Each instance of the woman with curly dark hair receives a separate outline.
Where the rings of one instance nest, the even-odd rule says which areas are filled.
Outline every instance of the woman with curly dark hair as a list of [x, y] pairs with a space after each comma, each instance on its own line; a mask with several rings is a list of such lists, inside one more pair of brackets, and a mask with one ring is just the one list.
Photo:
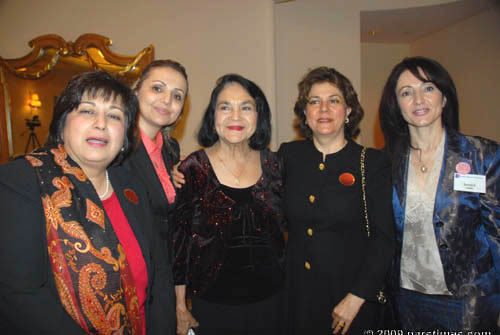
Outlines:
[[366, 150], [352, 140], [359, 132], [359, 124], [364, 114], [354, 89], [348, 79], [333, 68], [319, 67], [309, 72], [298, 85], [299, 93], [294, 110], [299, 122], [297, 127], [305, 139], [282, 144], [278, 152], [284, 160], [285, 200], [285, 213], [289, 224], [288, 275], [290, 294], [290, 334], [326, 334], [337, 333], [361, 334], [363, 330], [372, 328], [378, 308], [377, 294], [382, 286], [391, 261], [394, 241], [391, 196], [390, 161], [382, 152], [372, 149]]

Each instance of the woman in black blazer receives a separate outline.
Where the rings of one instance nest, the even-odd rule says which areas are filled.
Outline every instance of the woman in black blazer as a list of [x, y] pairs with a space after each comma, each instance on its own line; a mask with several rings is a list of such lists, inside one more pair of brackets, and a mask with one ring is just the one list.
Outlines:
[[[287, 258], [288, 267], [289, 311], [290, 334], [300, 335], [311, 334], [362, 334], [367, 329], [374, 329], [379, 311], [378, 294], [390, 265], [394, 246], [394, 227], [391, 199], [390, 161], [382, 151], [366, 149], [366, 159], [362, 158], [363, 147], [352, 140], [359, 132], [359, 124], [363, 116], [363, 111], [354, 88], [348, 78], [332, 68], [318, 67], [307, 73], [298, 85], [299, 93], [294, 109], [299, 122], [297, 127], [305, 139], [281, 144], [279, 151], [284, 163], [285, 196], [284, 207], [289, 228]], [[365, 193], [362, 186], [365, 180]]]
[[[169, 135], [181, 116], [188, 91], [188, 81], [185, 68], [178, 62], [170, 60], [156, 60], [149, 64], [144, 70], [134, 89], [135, 93], [139, 100], [140, 112], [138, 123], [138, 133], [139, 143], [136, 149], [125, 163], [133, 173], [141, 179], [147, 190], [152, 204], [154, 215], [158, 217], [159, 228], [166, 250], [170, 255], [170, 248], [168, 240], [168, 217], [175, 201], [176, 193], [171, 180], [172, 168], [179, 160], [179, 143]], [[166, 257], [170, 260], [170, 256]]]
[[141, 183], [118, 164], [134, 145], [134, 132], [138, 110], [138, 102], [132, 91], [105, 72], [92, 72], [79, 75], [72, 79], [57, 101], [47, 146], [0, 167], [0, 211], [2, 215], [0, 228], [0, 334], [7, 334], [142, 334], [173, 334], [175, 330], [175, 319], [171, 269], [164, 259], [146, 193]]

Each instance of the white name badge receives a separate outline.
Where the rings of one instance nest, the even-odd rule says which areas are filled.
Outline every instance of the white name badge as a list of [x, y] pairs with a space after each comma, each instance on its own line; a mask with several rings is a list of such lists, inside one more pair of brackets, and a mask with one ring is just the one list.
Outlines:
[[485, 193], [485, 189], [486, 179], [484, 175], [469, 174], [465, 174], [455, 173], [454, 176], [454, 190], [457, 191], [472, 192], [481, 193]]

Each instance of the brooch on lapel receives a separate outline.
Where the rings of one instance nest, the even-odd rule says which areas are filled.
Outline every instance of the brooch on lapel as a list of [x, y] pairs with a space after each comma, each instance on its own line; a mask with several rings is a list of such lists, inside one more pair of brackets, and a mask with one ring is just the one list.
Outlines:
[[467, 174], [471, 171], [471, 167], [469, 163], [465, 162], [459, 162], [456, 166], [456, 172], [460, 173], [461, 174]]
[[131, 189], [128, 189], [128, 188], [124, 190], [124, 194], [127, 199], [134, 204], [137, 205], [139, 204], [139, 200], [137, 195], [136, 192]]
[[346, 186], [352, 186], [355, 182], [355, 178], [353, 174], [347, 172], [343, 172], [339, 177], [339, 179], [340, 183]]

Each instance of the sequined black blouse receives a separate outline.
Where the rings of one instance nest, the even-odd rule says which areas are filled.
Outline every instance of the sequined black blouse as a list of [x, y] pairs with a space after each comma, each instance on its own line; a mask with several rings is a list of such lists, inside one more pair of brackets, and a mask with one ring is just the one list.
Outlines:
[[[241, 213], [242, 204], [229, 196], [227, 191], [219, 182], [204, 150], [199, 150], [188, 156], [178, 169], [185, 175], [186, 183], [178, 193], [177, 203], [173, 215], [173, 238], [175, 260], [174, 265], [174, 280], [176, 285], [187, 285], [188, 293], [208, 299], [220, 285], [216, 285], [224, 266], [234, 266], [234, 257], [227, 256], [239, 246], [247, 249], [249, 239], [240, 239], [240, 236], [233, 236], [238, 229], [235, 230], [236, 220], [241, 224]], [[253, 295], [254, 300], [268, 296], [284, 284], [277, 279], [276, 270], [283, 273], [285, 253], [285, 245], [283, 235], [285, 222], [282, 210], [282, 199], [283, 187], [281, 175], [281, 163], [276, 154], [266, 149], [261, 151], [262, 174], [258, 181], [251, 189], [251, 198], [244, 203], [245, 212], [244, 219], [246, 228], [245, 235], [268, 250], [264, 260], [261, 255], [256, 265], [265, 264], [270, 270], [266, 275], [271, 279], [266, 286], [259, 290], [261, 297]], [[231, 258], [231, 264], [225, 263]]]

